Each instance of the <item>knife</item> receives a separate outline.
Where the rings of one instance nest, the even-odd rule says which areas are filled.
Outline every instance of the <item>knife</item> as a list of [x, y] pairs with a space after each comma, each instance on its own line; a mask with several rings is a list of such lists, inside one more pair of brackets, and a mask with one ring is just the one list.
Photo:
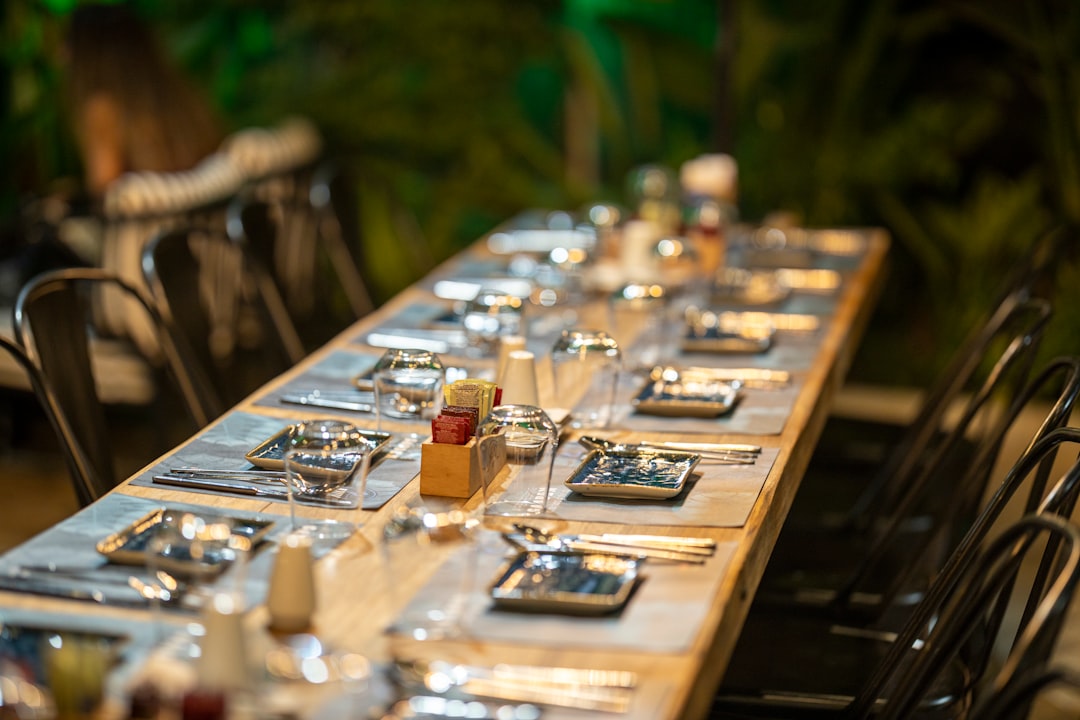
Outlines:
[[[237, 480], [189, 475], [180, 476], [164, 474], [152, 476], [154, 483], [181, 487], [216, 491], [255, 497], [269, 497], [277, 499], [287, 499], [289, 494], [286, 487], [265, 486]], [[307, 496], [294, 491], [293, 496], [298, 503], [349, 508], [355, 507], [352, 502], [323, 495], [317, 497]]]
[[35, 580], [17, 576], [5, 575], [0, 577], [0, 590], [91, 602], [102, 605], [109, 604], [130, 604], [134, 606], [146, 606], [146, 601], [136, 602], [110, 597], [100, 590], [75, 586], [71, 581], [65, 578], [59, 578]]
[[564, 540], [569, 540], [621, 547], [632, 549], [650, 549], [665, 550], [706, 557], [713, 555], [715, 551], [715, 544], [694, 544], [672, 541], [658, 537], [636, 536], [622, 536], [610, 534], [593, 535], [589, 534], [582, 534], [568, 538], [564, 535]]
[[576, 539], [572, 537], [562, 537], [562, 545], [570, 550], [577, 552], [629, 556], [639, 558], [676, 561], [697, 564], [703, 564], [709, 556], [691, 551], [650, 547], [640, 545], [634, 546], [612, 543], [588, 541]]
[[312, 395], [290, 394], [281, 395], [280, 402], [282, 403], [329, 409], [343, 410], [353, 412], [369, 413], [374, 411], [374, 406], [371, 404], [339, 400]]

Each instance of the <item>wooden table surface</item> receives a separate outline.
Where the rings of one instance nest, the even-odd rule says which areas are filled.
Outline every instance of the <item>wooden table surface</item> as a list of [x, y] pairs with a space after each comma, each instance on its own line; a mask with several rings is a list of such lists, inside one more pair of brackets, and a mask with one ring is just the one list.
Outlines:
[[[713, 595], [698, 598], [705, 616], [689, 650], [682, 652], [654, 652], [614, 648], [600, 649], [557, 643], [490, 642], [473, 639], [421, 642], [388, 637], [383, 631], [399, 611], [400, 588], [391, 588], [381, 548], [383, 527], [389, 514], [401, 505], [418, 501], [418, 480], [414, 479], [386, 505], [374, 512], [301, 509], [306, 514], [364, 522], [360, 531], [316, 564], [318, 604], [314, 630], [340, 646], [362, 651], [378, 661], [395, 653], [489, 664], [504, 661], [527, 664], [629, 670], [639, 674], [643, 692], [652, 692], [645, 710], [632, 708], [627, 717], [698, 718], [706, 715], [756, 588], [826, 418], [834, 394], [843, 381], [881, 287], [889, 240], [881, 230], [861, 231], [868, 242], [860, 263], [846, 275], [829, 322], [825, 325], [812, 363], [803, 374], [801, 389], [780, 435], [664, 436], [669, 439], [747, 442], [778, 449], [779, 453], [746, 523], [740, 527], [665, 527], [556, 521], [545, 525], [582, 532], [621, 532], [701, 536], [736, 545]], [[335, 351], [379, 353], [354, 342], [359, 332], [378, 326], [408, 306], [437, 300], [420, 281], [231, 410], [294, 419], [298, 408], [256, 405], [257, 398], [294, 379]], [[180, 502], [275, 514], [285, 523], [287, 507], [280, 503], [134, 485], [128, 481], [113, 492], [148, 498], [163, 504]], [[104, 616], [131, 617], [133, 611], [16, 593], [0, 592], [0, 606], [77, 614], [96, 613]], [[420, 588], [435, 569], [418, 556], [407, 574], [395, 569], [392, 584]], [[486, 245], [481, 242], [435, 270], [435, 275], [453, 277], [464, 257], [484, 255]], [[266, 626], [265, 608], [255, 607], [246, 618], [250, 628]], [[582, 308], [582, 318], [604, 322], [604, 303]], [[567, 404], [553, 401], [545, 373], [540, 373], [542, 406]], [[452, 506], [458, 501], [424, 498], [429, 505]], [[467, 509], [482, 509], [482, 499], [476, 496], [463, 505]], [[581, 432], [573, 431], [562, 442], [572, 441]], [[756, 356], [749, 355], [745, 364], [752, 367]], [[624, 432], [619, 437], [634, 438], [634, 433]]]

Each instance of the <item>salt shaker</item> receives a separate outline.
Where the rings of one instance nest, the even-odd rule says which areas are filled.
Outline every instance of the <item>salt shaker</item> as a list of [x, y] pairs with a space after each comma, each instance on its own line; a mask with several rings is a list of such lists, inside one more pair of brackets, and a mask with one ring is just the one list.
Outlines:
[[293, 533], [286, 536], [280, 545], [273, 569], [266, 603], [270, 618], [270, 629], [281, 633], [297, 633], [309, 630], [316, 605], [316, 598], [310, 537]]

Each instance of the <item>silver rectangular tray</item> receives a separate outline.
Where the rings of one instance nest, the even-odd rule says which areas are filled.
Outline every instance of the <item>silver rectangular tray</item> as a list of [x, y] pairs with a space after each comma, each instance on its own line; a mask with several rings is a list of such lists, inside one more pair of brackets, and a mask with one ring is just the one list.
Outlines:
[[631, 400], [631, 404], [638, 413], [671, 417], [718, 417], [731, 411], [739, 398], [739, 391], [729, 382], [712, 380], [681, 378], [673, 380], [660, 379], [646, 383], [642, 390]]
[[681, 493], [694, 468], [700, 460], [700, 455], [691, 452], [644, 449], [622, 450], [594, 450], [589, 452], [564, 484], [572, 490], [582, 495], [634, 499], [669, 499]]
[[[168, 516], [186, 511], [170, 508], [158, 508], [133, 522], [124, 528], [107, 536], [98, 542], [96, 546], [97, 551], [111, 562], [126, 565], [145, 565], [147, 561], [147, 547], [157, 527], [163, 523]], [[230, 518], [233, 533], [247, 537], [253, 546], [262, 541], [273, 526], [273, 521], [237, 518]], [[181, 574], [187, 574], [185, 570], [196, 568], [201, 572], [208, 574], [215, 574], [225, 568], [229, 562], [223, 559], [217, 560], [204, 558], [200, 563], [192, 562], [189, 568], [180, 560], [176, 560]], [[208, 513], [204, 516], [208, 519], [221, 516]]]
[[[253, 465], [264, 469], [279, 470], [284, 470], [284, 454], [287, 443], [294, 426], [290, 425], [284, 428], [245, 454], [245, 458]], [[370, 452], [372, 460], [387, 448], [392, 435], [390, 432], [361, 429], [360, 433], [370, 445]], [[327, 475], [342, 474], [347, 474], [352, 471], [354, 464], [348, 467], [334, 468], [327, 468]]]
[[763, 353], [770, 349], [773, 339], [772, 334], [756, 336], [724, 332], [714, 328], [691, 330], [683, 337], [681, 344], [682, 351], [687, 352], [746, 354]]
[[524, 551], [515, 556], [502, 570], [491, 588], [490, 593], [497, 607], [508, 609], [583, 615], [598, 615], [616, 612], [626, 604], [638, 579], [639, 559], [621, 555], [566, 552], [540, 552]]

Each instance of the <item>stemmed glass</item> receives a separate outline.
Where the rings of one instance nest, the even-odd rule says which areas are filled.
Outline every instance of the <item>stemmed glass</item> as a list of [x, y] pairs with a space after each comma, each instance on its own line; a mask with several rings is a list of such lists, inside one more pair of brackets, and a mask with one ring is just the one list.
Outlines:
[[306, 420], [292, 427], [284, 455], [284, 465], [287, 481], [291, 528], [292, 532], [301, 532], [320, 539], [343, 540], [353, 533], [359, 524], [358, 518], [351, 522], [337, 522], [326, 520], [316, 523], [302, 523], [297, 516], [297, 506], [302, 500], [305, 504], [354, 509], [357, 516], [361, 514], [373, 444], [355, 425], [341, 420]]

